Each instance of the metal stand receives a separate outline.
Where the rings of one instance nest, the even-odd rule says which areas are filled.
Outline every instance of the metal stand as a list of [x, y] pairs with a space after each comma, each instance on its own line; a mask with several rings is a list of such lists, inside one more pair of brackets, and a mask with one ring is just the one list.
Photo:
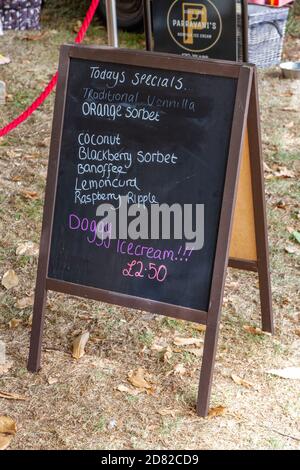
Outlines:
[[114, 0], [106, 0], [106, 11], [107, 25], [108, 41], [108, 45], [112, 47], [118, 48], [118, 35], [117, 20], [116, 5], [116, 1]]

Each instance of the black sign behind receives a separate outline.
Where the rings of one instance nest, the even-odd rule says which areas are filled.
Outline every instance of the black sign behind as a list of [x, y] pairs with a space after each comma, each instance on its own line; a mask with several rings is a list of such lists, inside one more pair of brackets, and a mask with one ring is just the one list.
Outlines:
[[[48, 277], [156, 301], [207, 311], [208, 307], [219, 224], [237, 84], [237, 79], [78, 59], [71, 58], [70, 62], [52, 236]], [[96, 235], [96, 227], [100, 219], [95, 213], [100, 204], [111, 204], [117, 209], [120, 204], [120, 196], [127, 196], [129, 204], [137, 203], [148, 208], [154, 203], [205, 205], [205, 241], [202, 250], [185, 251], [185, 240], [153, 240], [145, 238], [141, 240], [100, 239]]]
[[152, 0], [152, 21], [154, 45], [154, 50], [160, 52], [165, 52], [204, 58], [210, 58], [236, 61], [238, 57], [237, 7], [237, 0], [193, 0], [189, 1], [183, 0]]

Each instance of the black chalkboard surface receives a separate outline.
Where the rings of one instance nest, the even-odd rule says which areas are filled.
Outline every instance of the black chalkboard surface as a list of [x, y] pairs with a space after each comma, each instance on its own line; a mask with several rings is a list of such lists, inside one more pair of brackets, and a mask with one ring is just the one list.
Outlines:
[[[208, 311], [217, 240], [238, 80], [234, 77], [194, 73], [82, 59], [70, 58], [60, 153], [53, 227], [52, 231], [48, 278], [199, 310]], [[203, 249], [189, 253], [184, 250], [184, 240], [109, 240], [102, 244], [95, 238], [93, 230], [97, 221], [96, 210], [100, 203], [109, 203], [118, 208], [119, 196], [126, 196], [133, 202], [144, 202], [147, 207], [152, 203], [205, 204], [205, 235]], [[117, 174], [103, 167], [109, 161], [118, 166]], [[173, 163], [160, 161], [167, 155], [173, 155]], [[128, 267], [134, 259], [136, 267], [128, 274]], [[151, 155], [149, 163], [145, 154]]]

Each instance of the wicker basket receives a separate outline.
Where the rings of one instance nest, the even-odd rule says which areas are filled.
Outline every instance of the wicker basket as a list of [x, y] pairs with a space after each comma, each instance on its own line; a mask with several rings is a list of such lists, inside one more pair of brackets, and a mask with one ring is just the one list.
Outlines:
[[12, 29], [17, 30], [35, 29], [39, 29], [40, 21], [41, 6], [42, 0], [0, 0], [0, 19], [3, 25], [3, 29], [10, 30]]
[[281, 62], [281, 58], [289, 8], [274, 8], [252, 5], [248, 5], [249, 27], [249, 62], [255, 64], [259, 67], [265, 68], [273, 66]]

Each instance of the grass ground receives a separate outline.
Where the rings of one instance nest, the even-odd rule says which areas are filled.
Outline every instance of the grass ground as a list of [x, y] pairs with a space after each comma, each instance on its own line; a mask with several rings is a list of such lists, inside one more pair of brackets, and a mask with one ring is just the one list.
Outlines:
[[[300, 82], [281, 79], [279, 71], [275, 69], [260, 73], [261, 113], [266, 176], [266, 190], [270, 236], [270, 247], [276, 332], [274, 337], [253, 334], [242, 327], [260, 325], [257, 282], [256, 275], [230, 270], [227, 279], [220, 338], [212, 394], [212, 407], [224, 406], [218, 415], [203, 420], [194, 413], [200, 363], [199, 352], [190, 347], [176, 345], [176, 336], [200, 339], [205, 335], [191, 324], [132, 310], [51, 293], [48, 298], [43, 354], [43, 368], [38, 375], [30, 375], [26, 369], [30, 330], [31, 298], [34, 288], [37, 259], [31, 252], [16, 256], [16, 248], [26, 241], [39, 242], [53, 105], [53, 96], [25, 123], [0, 141], [0, 277], [11, 268], [18, 275], [18, 285], [10, 290], [0, 287], [0, 338], [7, 346], [8, 366], [0, 368], [0, 392], [11, 392], [26, 396], [26, 401], [0, 399], [0, 415], [9, 415], [16, 421], [18, 430], [10, 445], [11, 449], [124, 449], [128, 448], [161, 449], [300, 449], [300, 381], [279, 378], [266, 373], [270, 369], [300, 365], [299, 245], [291, 233], [299, 229], [300, 211], [299, 199], [300, 97]], [[1, 40], [1, 52], [11, 56], [11, 64], [0, 68], [1, 78], [7, 83], [8, 99], [6, 106], [0, 106], [0, 126], [18, 114], [36, 95], [56, 69], [59, 44], [72, 41], [78, 20], [83, 16], [84, 2], [60, 2], [45, 2], [42, 34], [8, 32]], [[128, 373], [140, 367], [144, 368], [147, 380], [152, 384], [150, 393], [140, 392], [128, 382]], [[72, 344], [75, 336], [87, 329], [90, 333], [85, 355], [79, 361], [71, 358]], [[85, 44], [104, 44], [106, 37], [104, 27], [95, 19], [86, 39]], [[285, 59], [299, 59], [300, 38], [295, 34], [286, 38]], [[143, 36], [123, 33], [120, 44], [131, 47], [143, 47]]]

